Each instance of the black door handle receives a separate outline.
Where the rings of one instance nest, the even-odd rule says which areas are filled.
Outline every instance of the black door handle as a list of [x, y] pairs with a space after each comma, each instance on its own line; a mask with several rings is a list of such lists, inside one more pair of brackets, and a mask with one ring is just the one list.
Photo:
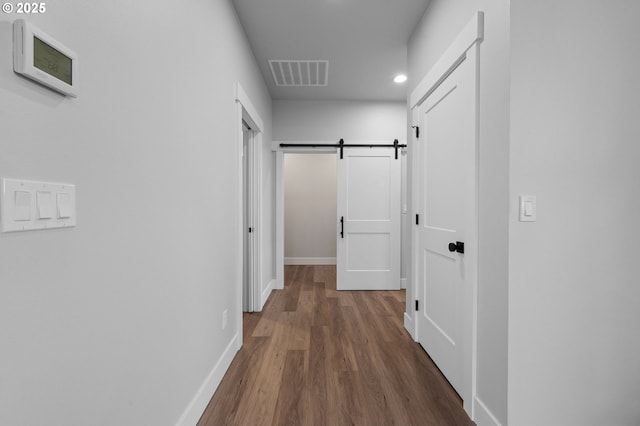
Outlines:
[[344, 238], [344, 218], [345, 217], [341, 216], [340, 221], [341, 226], [341, 230], [340, 232], [341, 238]]
[[453, 243], [449, 243], [448, 248], [450, 252], [453, 252], [464, 253], [464, 242], [456, 241], [458, 242]]

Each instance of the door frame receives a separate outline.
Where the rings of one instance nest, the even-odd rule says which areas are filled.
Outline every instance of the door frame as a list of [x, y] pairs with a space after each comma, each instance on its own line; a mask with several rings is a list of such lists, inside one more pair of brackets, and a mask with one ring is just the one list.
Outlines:
[[[420, 126], [419, 108], [428, 97], [456, 68], [463, 60], [468, 61], [475, 67], [475, 91], [476, 95], [475, 136], [476, 167], [475, 174], [476, 182], [475, 195], [474, 228], [473, 232], [474, 240], [473, 247], [465, 253], [466, 258], [473, 256], [473, 273], [469, 280], [471, 285], [465, 287], [463, 326], [463, 389], [462, 396], [464, 409], [472, 420], [474, 420], [476, 401], [477, 357], [477, 315], [479, 242], [478, 238], [479, 172], [478, 156], [479, 140], [479, 92], [480, 44], [484, 38], [483, 12], [477, 12], [441, 57], [411, 93], [409, 105], [412, 126]], [[420, 152], [424, 140], [414, 135], [411, 162], [411, 195], [413, 200], [418, 201], [420, 180]], [[410, 300], [418, 300], [419, 285], [418, 280], [419, 251], [418, 246], [418, 226], [412, 226], [411, 237], [411, 286], [412, 292]], [[405, 326], [414, 339], [418, 339], [418, 323], [415, 311], [411, 311], [407, 302], [408, 311], [405, 316]], [[422, 213], [417, 202], [412, 202], [412, 216]]]
[[252, 224], [253, 244], [250, 244], [251, 254], [251, 261], [249, 265], [251, 281], [250, 286], [253, 311], [259, 311], [263, 308], [260, 303], [261, 290], [260, 286], [263, 264], [261, 244], [262, 236], [262, 181], [260, 177], [262, 173], [261, 149], [264, 131], [264, 123], [250, 99], [239, 82], [236, 87], [236, 158], [238, 174], [237, 179], [237, 196], [238, 222], [236, 227], [238, 245], [237, 250], [238, 265], [236, 267], [237, 280], [236, 289], [236, 300], [238, 332], [238, 349], [242, 346], [243, 338], [243, 264], [242, 260], [244, 255], [243, 248], [245, 230], [243, 224], [243, 211], [244, 207], [243, 192], [243, 147], [244, 143], [243, 128], [243, 121], [247, 123], [251, 129], [252, 134], [249, 141], [248, 151], [251, 151], [249, 168], [251, 201], [247, 220]]

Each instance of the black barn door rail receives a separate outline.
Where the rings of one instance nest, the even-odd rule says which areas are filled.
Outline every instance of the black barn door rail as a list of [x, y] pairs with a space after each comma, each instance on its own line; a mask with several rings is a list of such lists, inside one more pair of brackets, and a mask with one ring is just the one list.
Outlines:
[[386, 147], [391, 148], [395, 148], [395, 159], [398, 159], [398, 148], [404, 148], [408, 145], [404, 144], [400, 144], [396, 138], [392, 144], [373, 144], [369, 145], [365, 144], [345, 144], [343, 139], [339, 139], [341, 140], [336, 144], [295, 144], [281, 143], [279, 146], [282, 148], [327, 148], [325, 147], [334, 148], [338, 148], [340, 151], [340, 159], [343, 159], [343, 148], [347, 147], [350, 148], [382, 148]]

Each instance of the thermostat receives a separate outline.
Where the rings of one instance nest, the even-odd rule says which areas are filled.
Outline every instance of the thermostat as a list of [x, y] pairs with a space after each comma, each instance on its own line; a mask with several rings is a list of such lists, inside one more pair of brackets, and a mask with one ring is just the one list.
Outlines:
[[22, 19], [14, 21], [13, 28], [13, 53], [14, 71], [63, 94], [73, 97], [77, 97], [78, 91], [78, 56], [71, 50], [38, 28]]

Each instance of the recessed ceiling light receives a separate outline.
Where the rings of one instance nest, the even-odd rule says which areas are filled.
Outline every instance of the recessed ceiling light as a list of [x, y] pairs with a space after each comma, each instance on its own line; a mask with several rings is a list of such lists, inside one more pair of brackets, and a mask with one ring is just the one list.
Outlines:
[[394, 82], [399, 84], [407, 81], [407, 76], [403, 74], [399, 74], [394, 77]]

